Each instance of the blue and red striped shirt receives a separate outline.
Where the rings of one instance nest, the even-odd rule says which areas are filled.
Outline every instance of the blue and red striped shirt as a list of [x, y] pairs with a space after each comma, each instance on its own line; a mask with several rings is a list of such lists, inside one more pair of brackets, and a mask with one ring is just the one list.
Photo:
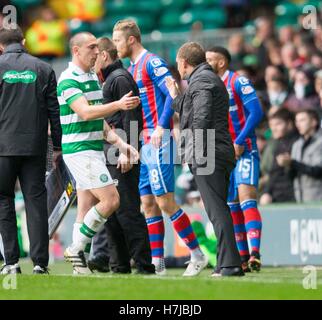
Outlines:
[[249, 152], [257, 150], [255, 130], [263, 115], [262, 109], [254, 88], [248, 79], [232, 71], [226, 71], [222, 78], [229, 94], [229, 129], [233, 142], [239, 145], [244, 145]]
[[165, 78], [171, 75], [168, 69], [168, 67], [165, 61], [159, 57], [145, 50], [134, 63], [132, 63], [128, 70], [131, 73], [139, 88], [143, 115], [143, 129], [147, 131], [144, 137], [144, 142], [146, 143], [151, 135], [158, 125], [159, 125], [166, 129], [172, 129], [173, 127], [172, 119], [173, 111], [171, 108], [172, 99], [165, 84]]

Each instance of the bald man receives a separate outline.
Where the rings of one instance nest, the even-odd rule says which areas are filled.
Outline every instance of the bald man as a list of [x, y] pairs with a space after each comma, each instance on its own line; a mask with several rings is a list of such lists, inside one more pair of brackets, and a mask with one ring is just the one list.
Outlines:
[[[106, 104], [102, 104], [102, 93], [97, 76], [92, 70], [98, 54], [98, 48], [97, 39], [90, 33], [85, 32], [74, 35], [70, 41], [70, 47], [72, 59], [68, 67], [61, 75], [58, 81], [57, 94], [60, 107], [60, 116], [63, 134], [62, 141], [62, 147], [63, 159], [76, 181], [78, 201], [77, 216], [73, 231], [73, 243], [65, 251], [64, 255], [67, 261], [72, 262], [74, 273], [79, 274], [90, 273], [84, 253], [89, 251], [92, 238], [104, 224], [109, 216], [119, 208], [119, 195], [110, 174], [105, 165], [106, 161], [103, 150], [104, 118], [120, 110], [127, 110], [137, 107], [141, 100], [137, 97], [132, 97], [132, 91], [125, 95], [120, 100]], [[131, 158], [131, 162], [138, 159], [138, 152], [122, 140], [106, 125], [106, 139], [119, 148], [120, 152]]]

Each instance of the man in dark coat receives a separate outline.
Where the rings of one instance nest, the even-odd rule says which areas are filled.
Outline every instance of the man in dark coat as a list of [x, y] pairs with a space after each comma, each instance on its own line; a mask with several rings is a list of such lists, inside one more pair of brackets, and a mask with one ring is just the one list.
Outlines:
[[183, 45], [177, 53], [177, 63], [179, 72], [182, 78], [188, 80], [188, 87], [183, 95], [179, 94], [176, 84], [171, 78], [167, 78], [167, 85], [172, 97], [174, 98], [173, 107], [179, 114], [181, 134], [181, 158], [188, 163], [193, 174], [201, 195], [209, 218], [213, 225], [218, 242], [217, 266], [213, 276], [242, 276], [241, 262], [236, 244], [232, 220], [227, 202], [229, 180], [230, 174], [235, 164], [235, 156], [232, 141], [228, 129], [228, 112], [229, 104], [227, 91], [223, 83], [206, 61], [205, 52], [199, 44], [191, 42]]

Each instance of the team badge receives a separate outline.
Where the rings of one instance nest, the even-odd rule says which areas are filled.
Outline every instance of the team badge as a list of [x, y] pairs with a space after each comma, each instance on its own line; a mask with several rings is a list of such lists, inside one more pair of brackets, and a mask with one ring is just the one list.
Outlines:
[[106, 183], [108, 180], [108, 176], [105, 174], [101, 174], [100, 177], [101, 182]]

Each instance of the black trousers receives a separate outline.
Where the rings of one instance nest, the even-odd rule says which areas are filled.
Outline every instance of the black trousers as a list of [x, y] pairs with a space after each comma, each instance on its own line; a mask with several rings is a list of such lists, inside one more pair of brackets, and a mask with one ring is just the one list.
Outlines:
[[229, 184], [230, 174], [233, 168], [233, 165], [228, 164], [216, 159], [215, 168], [214, 172], [210, 175], [198, 175], [195, 169], [189, 168], [193, 174], [208, 216], [213, 226], [215, 234], [217, 238], [217, 268], [241, 266], [241, 262], [235, 239], [233, 224], [229, 207], [227, 204], [227, 200]]
[[2, 237], [4, 248], [4, 256], [6, 264], [14, 264], [18, 262], [19, 258], [19, 249], [17, 235], [17, 225], [14, 199], [15, 197], [15, 185], [18, 177], [24, 198], [26, 211], [27, 225], [30, 243], [30, 255], [34, 265], [47, 266], [49, 257], [48, 247], [49, 243], [48, 228], [47, 195], [45, 184], [46, 160], [46, 155], [42, 156], [0, 156], [0, 233]]
[[140, 197], [138, 188], [140, 169], [139, 165], [135, 165], [129, 172], [123, 174], [114, 166], [108, 166], [108, 169], [113, 179], [118, 179], [118, 191], [120, 195], [120, 207], [114, 214], [110, 216], [103, 229], [93, 238], [92, 245], [92, 253], [93, 257], [100, 255], [106, 258], [109, 254], [109, 265], [113, 271], [121, 271], [125, 272], [131, 270], [130, 263], [132, 257], [138, 270], [154, 271], [154, 267], [151, 263], [151, 252], [148, 231], [145, 219], [143, 215], [140, 211]]

